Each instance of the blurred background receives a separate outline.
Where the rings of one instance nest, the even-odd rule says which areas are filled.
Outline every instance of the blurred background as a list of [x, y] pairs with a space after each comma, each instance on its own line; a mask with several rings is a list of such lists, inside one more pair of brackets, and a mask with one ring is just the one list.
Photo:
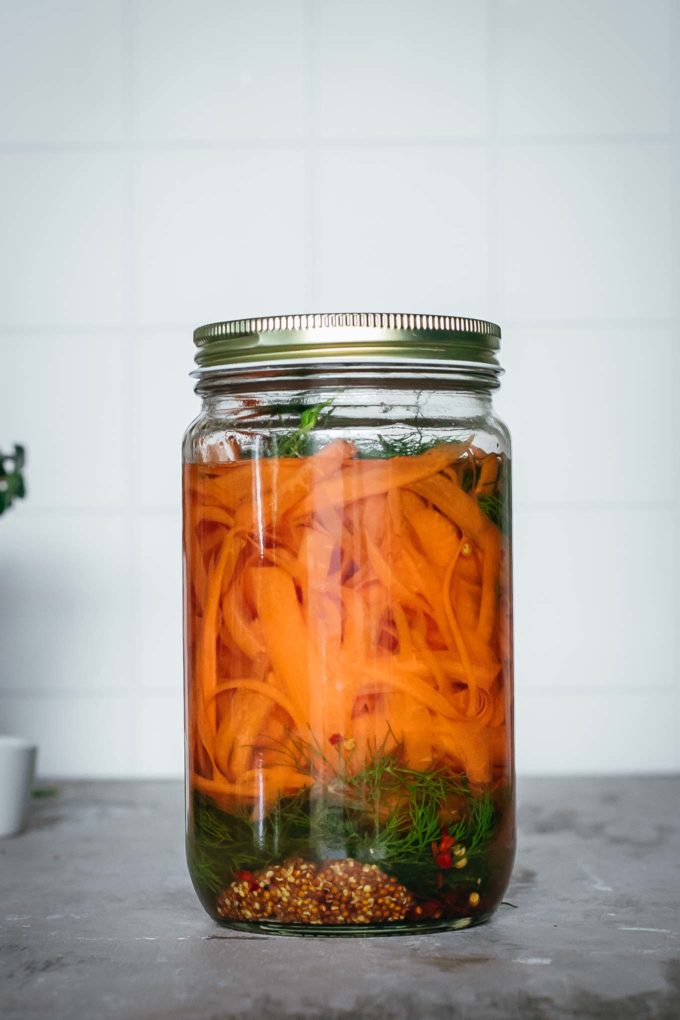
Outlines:
[[0, 445], [26, 444], [28, 496], [0, 518], [0, 730], [37, 740], [40, 772], [49, 776], [177, 776], [182, 770], [182, 690], [179, 457], [182, 431], [199, 410], [190, 379], [193, 326], [212, 320], [284, 312], [358, 310], [438, 312], [491, 318], [503, 326], [504, 381], [498, 404], [515, 437], [517, 748], [519, 770], [535, 773], [666, 771], [680, 768], [678, 382], [680, 371], [680, 2], [673, 0], [128, 0], [0, 0]]

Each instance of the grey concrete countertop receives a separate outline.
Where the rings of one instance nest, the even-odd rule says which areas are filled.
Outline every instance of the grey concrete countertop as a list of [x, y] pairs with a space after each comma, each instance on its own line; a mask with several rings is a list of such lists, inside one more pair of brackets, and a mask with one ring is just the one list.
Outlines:
[[513, 881], [504, 904], [490, 925], [462, 932], [373, 939], [297, 939], [241, 934], [217, 926], [203, 912], [190, 885], [183, 858], [183, 812], [181, 784], [157, 782], [59, 782], [57, 796], [36, 802], [28, 833], [0, 843], [0, 1016], [5, 1020], [91, 1020], [211, 1020], [252, 1017], [262, 1020], [301, 1017], [389, 1020], [523, 1017], [527, 1020], [593, 1017], [615, 1020], [680, 1017], [680, 777], [633, 779], [533, 779], [520, 783], [520, 843]]

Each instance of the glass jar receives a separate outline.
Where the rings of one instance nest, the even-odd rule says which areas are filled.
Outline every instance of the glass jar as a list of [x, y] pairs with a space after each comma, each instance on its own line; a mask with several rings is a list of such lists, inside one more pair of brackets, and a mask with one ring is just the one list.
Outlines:
[[381, 934], [463, 928], [487, 921], [501, 901], [511, 873], [515, 845], [512, 701], [510, 446], [508, 430], [492, 411], [492, 393], [499, 383], [499, 328], [485, 321], [434, 316], [336, 314], [218, 323], [196, 330], [198, 387], [204, 408], [184, 437], [184, 507], [187, 788], [187, 849], [190, 874], [209, 916], [234, 928], [291, 934]]

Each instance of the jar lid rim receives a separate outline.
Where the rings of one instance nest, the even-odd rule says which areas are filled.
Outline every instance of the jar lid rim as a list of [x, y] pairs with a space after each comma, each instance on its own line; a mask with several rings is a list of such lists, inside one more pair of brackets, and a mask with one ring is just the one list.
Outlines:
[[497, 324], [484, 319], [433, 314], [401, 313], [338, 312], [283, 315], [213, 322], [199, 327], [193, 332], [197, 350], [195, 361], [199, 369], [256, 361], [260, 362], [316, 358], [349, 359], [360, 354], [393, 355], [399, 358], [479, 363], [499, 368], [496, 353], [500, 347], [501, 329]]

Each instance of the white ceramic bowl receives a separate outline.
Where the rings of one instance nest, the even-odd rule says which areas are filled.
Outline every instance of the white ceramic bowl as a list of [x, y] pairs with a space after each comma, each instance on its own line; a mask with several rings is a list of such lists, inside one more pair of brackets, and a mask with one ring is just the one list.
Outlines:
[[22, 738], [0, 735], [0, 837], [15, 835], [22, 831], [26, 823], [36, 763], [37, 747]]

